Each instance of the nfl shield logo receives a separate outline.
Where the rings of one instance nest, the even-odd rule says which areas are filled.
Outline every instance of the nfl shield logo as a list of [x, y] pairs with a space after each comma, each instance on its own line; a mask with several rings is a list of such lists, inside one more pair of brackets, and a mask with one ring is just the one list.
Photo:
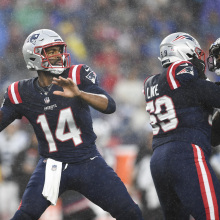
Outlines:
[[50, 101], [49, 97], [45, 97], [44, 100], [44, 101], [46, 104], [50, 103]]
[[52, 171], [56, 171], [57, 167], [57, 165], [52, 165], [52, 170], [51, 168]]

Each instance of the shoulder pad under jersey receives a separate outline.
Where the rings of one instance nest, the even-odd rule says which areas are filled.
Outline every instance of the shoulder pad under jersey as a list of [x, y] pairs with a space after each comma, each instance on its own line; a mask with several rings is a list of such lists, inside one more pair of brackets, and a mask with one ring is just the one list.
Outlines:
[[97, 80], [97, 76], [95, 72], [88, 66], [84, 64], [78, 64], [80, 65], [75, 65], [71, 66], [70, 70], [69, 71], [68, 77], [72, 79], [77, 85], [84, 84], [98, 84]]
[[194, 68], [191, 62], [187, 61], [179, 61], [172, 63], [169, 67], [166, 73], [168, 83], [171, 89], [171, 90], [179, 88], [182, 85], [186, 84], [186, 83], [198, 78], [198, 73]]

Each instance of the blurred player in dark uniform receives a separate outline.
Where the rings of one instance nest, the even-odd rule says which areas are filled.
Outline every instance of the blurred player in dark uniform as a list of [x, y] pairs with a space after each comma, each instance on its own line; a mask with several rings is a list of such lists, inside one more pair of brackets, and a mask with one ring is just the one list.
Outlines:
[[214, 108], [220, 108], [220, 87], [214, 83], [205, 79], [204, 71], [205, 71], [204, 53], [196, 39], [186, 33], [178, 32], [168, 36], [160, 43], [160, 60], [163, 67], [167, 69], [161, 74], [155, 75], [146, 79], [144, 85], [144, 89], [146, 100], [146, 109], [150, 116], [150, 121], [153, 132], [153, 154], [151, 160], [151, 172], [164, 215], [166, 220], [189, 220], [189, 215], [193, 216], [197, 220], [219, 220], [220, 214], [220, 184], [209, 162], [209, 157], [211, 153], [211, 120]]
[[[210, 47], [209, 51], [209, 55], [207, 59], [208, 69], [211, 71], [216, 73], [216, 75], [220, 76], [220, 38], [218, 38]], [[218, 109], [217, 108], [213, 117], [212, 130], [212, 136], [211, 140], [212, 146], [216, 147], [216, 146], [220, 145], [220, 110]], [[216, 84], [220, 85], [219, 81], [218, 83], [217, 81]]]
[[116, 108], [114, 100], [110, 97], [108, 93], [98, 86], [97, 77], [90, 67], [82, 64], [78, 65], [70, 65], [70, 59], [69, 55], [66, 51], [66, 45], [59, 35], [53, 31], [46, 29], [42, 29], [31, 33], [27, 38], [23, 46], [23, 54], [28, 69], [37, 71], [38, 77], [33, 78], [12, 83], [7, 89], [1, 111], [1, 118], [0, 131], [8, 125], [14, 120], [25, 116], [30, 122], [33, 127], [37, 137], [39, 153], [41, 157], [35, 170], [32, 175], [24, 193], [20, 206], [12, 219], [15, 220], [37, 220], [50, 204], [55, 205], [59, 196], [64, 192], [68, 190], [73, 190], [77, 191], [108, 212], [115, 218], [119, 220], [136, 220], [143, 219], [139, 208], [131, 198], [121, 180], [112, 169], [106, 163], [98, 151], [95, 144], [96, 136], [93, 130], [89, 106], [105, 114], [110, 114], [114, 112]]

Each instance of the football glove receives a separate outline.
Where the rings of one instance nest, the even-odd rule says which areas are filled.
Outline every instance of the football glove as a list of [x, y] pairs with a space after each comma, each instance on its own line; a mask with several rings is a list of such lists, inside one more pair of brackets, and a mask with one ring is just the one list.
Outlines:
[[205, 62], [199, 59], [195, 56], [193, 56], [193, 57], [190, 61], [193, 65], [194, 66], [195, 66], [198, 71], [198, 74], [199, 78], [203, 79], [207, 79], [206, 74], [205, 76], [205, 71], [206, 67]]

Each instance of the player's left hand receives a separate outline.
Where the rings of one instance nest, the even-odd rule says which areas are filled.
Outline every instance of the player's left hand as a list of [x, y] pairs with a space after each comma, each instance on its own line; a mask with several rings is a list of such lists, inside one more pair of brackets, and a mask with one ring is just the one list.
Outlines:
[[204, 61], [199, 59], [195, 56], [189, 61], [197, 68], [198, 72], [198, 74], [199, 78], [203, 79], [207, 79], [206, 75], [205, 74], [205, 68], [206, 66]]
[[81, 92], [78, 87], [72, 80], [73, 79], [67, 78], [67, 79], [60, 76], [59, 77], [59, 78], [54, 77], [52, 83], [59, 86], [63, 88], [63, 91], [54, 91], [53, 94], [55, 95], [59, 95], [65, 97], [72, 98], [80, 95], [81, 93]]

